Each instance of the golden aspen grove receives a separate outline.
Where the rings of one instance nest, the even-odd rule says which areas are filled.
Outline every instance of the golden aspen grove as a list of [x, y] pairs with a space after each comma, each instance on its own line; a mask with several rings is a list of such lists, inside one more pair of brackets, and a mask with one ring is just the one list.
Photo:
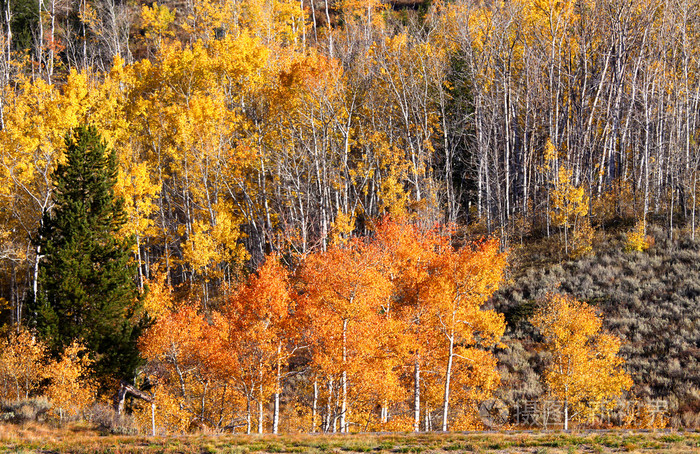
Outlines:
[[[162, 0], [1, 0], [0, 39], [0, 421], [87, 422], [116, 433], [325, 433], [454, 431], [538, 427], [700, 428], [700, 238], [696, 238], [700, 185], [700, 1], [638, 0]], [[559, 407], [561, 419], [548, 421], [547, 405]]]

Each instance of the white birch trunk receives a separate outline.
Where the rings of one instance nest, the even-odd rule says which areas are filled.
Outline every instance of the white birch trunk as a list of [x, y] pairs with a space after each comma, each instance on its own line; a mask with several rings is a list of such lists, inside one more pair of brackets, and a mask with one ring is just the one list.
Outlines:
[[317, 412], [318, 398], [318, 382], [315, 378], [313, 385], [313, 390], [312, 416], [311, 433], [315, 433], [316, 431]]
[[420, 362], [419, 364], [420, 358], [419, 354], [417, 354], [415, 359], [414, 368], [414, 432], [420, 432]]
[[342, 356], [343, 368], [341, 381], [342, 391], [341, 411], [340, 418], [340, 427], [341, 433], [347, 433], [347, 423], [346, 419], [347, 405], [347, 373], [346, 369], [347, 361], [347, 329], [348, 321], [346, 318], [343, 322], [343, 326], [342, 341], [343, 345]]
[[155, 437], [156, 435], [156, 430], [155, 417], [156, 405], [154, 400], [151, 404], [151, 422], [152, 436]]
[[264, 430], [264, 419], [263, 396], [263, 386], [262, 381], [259, 386], [259, 390], [258, 415], [258, 434], [263, 434]]
[[276, 388], [274, 398], [273, 430], [273, 434], [278, 434], [279, 426], [280, 399], [281, 387], [281, 342], [278, 342], [277, 355], [277, 365]]
[[448, 430], [447, 420], [448, 416], [449, 406], [450, 389], [451, 371], [453, 361], [454, 351], [454, 334], [450, 338], [448, 362], [447, 367], [445, 379], [444, 397], [443, 406], [443, 412], [442, 431], [445, 432]]

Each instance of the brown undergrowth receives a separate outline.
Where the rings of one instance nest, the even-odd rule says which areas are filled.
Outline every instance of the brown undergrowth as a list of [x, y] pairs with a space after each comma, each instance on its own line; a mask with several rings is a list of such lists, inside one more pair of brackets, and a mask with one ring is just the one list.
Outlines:
[[204, 453], [356, 453], [362, 452], [385, 453], [448, 453], [452, 452], [556, 454], [561, 453], [614, 453], [621, 452], [656, 453], [661, 452], [673, 454], [700, 452], [700, 432], [666, 431], [645, 432], [620, 430], [596, 432], [527, 432], [523, 431], [407, 434], [398, 433], [386, 434], [246, 436], [242, 435], [218, 434], [157, 437], [105, 435], [85, 425], [73, 424], [62, 427], [55, 427], [34, 423], [14, 425], [0, 423], [0, 453], [183, 453], [187, 454]]

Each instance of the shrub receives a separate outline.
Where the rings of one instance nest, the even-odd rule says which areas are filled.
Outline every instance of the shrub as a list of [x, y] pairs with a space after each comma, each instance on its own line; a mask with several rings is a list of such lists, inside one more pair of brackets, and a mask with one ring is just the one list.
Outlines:
[[99, 402], [92, 405], [86, 412], [87, 419], [101, 430], [118, 435], [133, 435], [139, 433], [134, 419], [131, 415], [119, 414], [109, 405]]
[[36, 421], [42, 418], [48, 411], [51, 407], [50, 402], [44, 397], [38, 397], [36, 398], [26, 399], [4, 402], [0, 407], [0, 420], [4, 420], [15, 423], [21, 423], [29, 421]]

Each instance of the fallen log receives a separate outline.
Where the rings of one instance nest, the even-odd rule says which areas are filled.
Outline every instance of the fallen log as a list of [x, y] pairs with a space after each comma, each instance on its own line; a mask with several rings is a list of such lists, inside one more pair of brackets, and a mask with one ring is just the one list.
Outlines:
[[150, 403], [153, 403], [153, 396], [150, 395], [136, 388], [132, 385], [125, 381], [120, 381], [120, 387], [114, 399], [114, 407], [116, 412], [120, 415], [124, 412], [125, 400], [127, 395], [130, 394], [135, 397], [143, 400]]

